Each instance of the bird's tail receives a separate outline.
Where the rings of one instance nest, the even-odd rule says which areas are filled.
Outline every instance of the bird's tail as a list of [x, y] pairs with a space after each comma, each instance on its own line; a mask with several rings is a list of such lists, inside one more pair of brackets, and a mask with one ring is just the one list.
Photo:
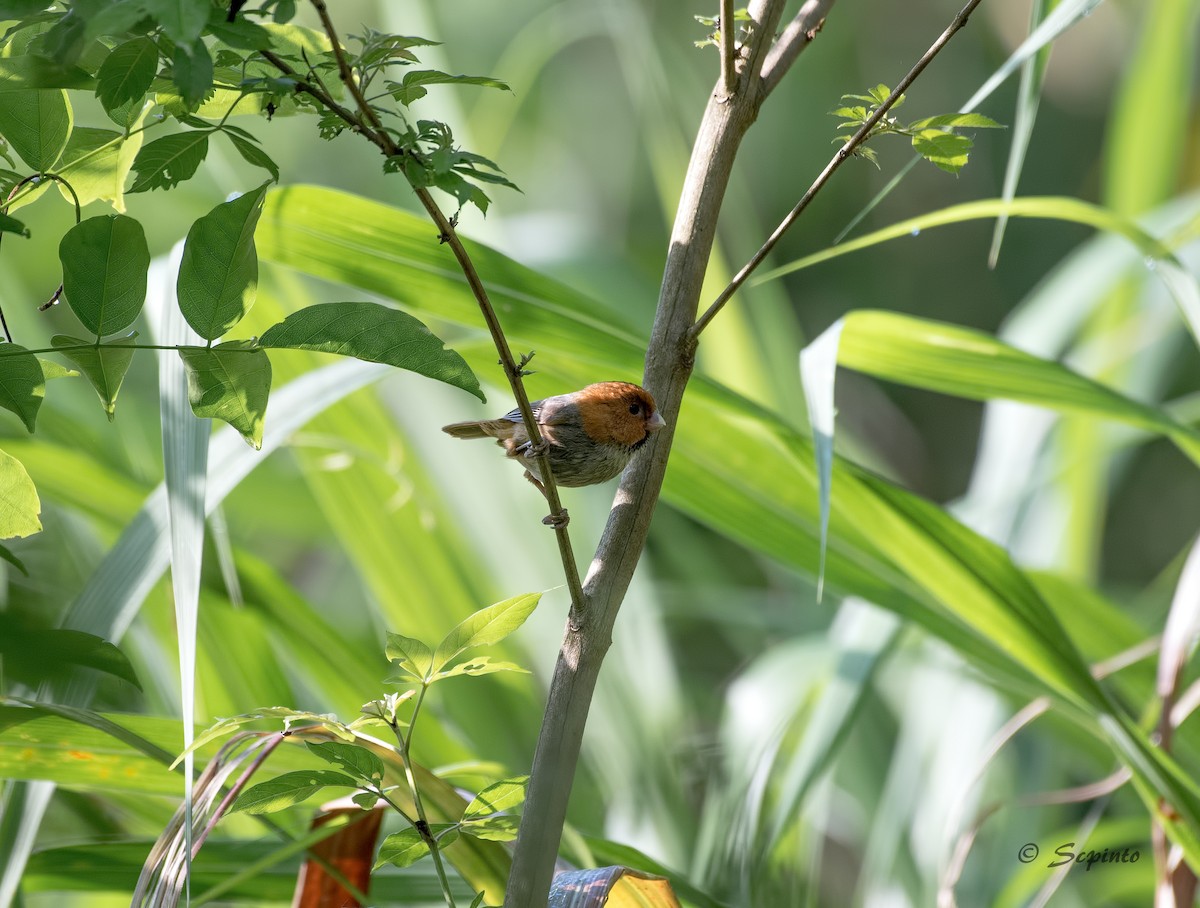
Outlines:
[[489, 437], [496, 438], [504, 438], [511, 434], [515, 424], [507, 420], [498, 419], [494, 420], [474, 421], [451, 424], [443, 427], [442, 431], [454, 437], [464, 439], [472, 439]]

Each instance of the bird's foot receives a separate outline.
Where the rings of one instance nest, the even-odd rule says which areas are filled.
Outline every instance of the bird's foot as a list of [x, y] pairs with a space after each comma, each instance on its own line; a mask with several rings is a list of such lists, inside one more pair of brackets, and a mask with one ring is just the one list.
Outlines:
[[568, 511], [564, 508], [556, 514], [552, 514], [548, 515], [542, 519], [542, 523], [557, 530], [566, 528], [570, 520]]

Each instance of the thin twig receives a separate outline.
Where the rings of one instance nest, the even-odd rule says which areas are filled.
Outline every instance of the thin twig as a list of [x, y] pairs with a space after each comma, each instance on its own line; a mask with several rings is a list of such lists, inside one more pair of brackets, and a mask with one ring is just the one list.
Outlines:
[[[414, 187], [415, 194], [438, 229], [440, 239], [449, 246], [483, 315], [523, 420], [532, 448], [536, 452], [550, 513], [556, 520], [554, 527], [571, 602], [571, 620], [578, 624], [582, 619], [583, 591], [562, 505], [545, 445], [524, 387], [522, 371], [512, 352], [483, 283], [450, 218], [446, 216], [428, 190]], [[284, 61], [269, 51], [261, 51], [262, 56], [283, 73], [296, 79], [296, 90], [307, 93], [374, 144], [389, 158], [404, 153], [384, 128], [358, 86], [323, 0], [312, 0], [331, 43], [341, 79], [359, 107], [358, 113], [338, 104], [326, 90], [311, 83]]]
[[719, 33], [721, 61], [721, 80], [726, 94], [732, 94], [736, 86], [737, 73], [735, 68], [736, 38], [736, 26], [733, 0], [721, 0], [719, 18]]
[[689, 337], [694, 341], [772, 250], [786, 231], [790, 228], [834, 173], [866, 139], [874, 127], [887, 113], [902, 94], [946, 45], [956, 32], [966, 25], [969, 16], [982, 0], [969, 0], [965, 7], [956, 15], [948, 27], [898, 84], [875, 112], [845, 144], [841, 146], [797, 204], [749, 261], [740, 270], [690, 330]]

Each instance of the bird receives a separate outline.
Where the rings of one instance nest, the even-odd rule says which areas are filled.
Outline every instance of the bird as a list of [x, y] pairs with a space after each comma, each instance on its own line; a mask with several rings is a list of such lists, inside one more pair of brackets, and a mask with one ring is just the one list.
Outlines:
[[[580, 390], [532, 402], [530, 406], [546, 446], [553, 478], [558, 486], [579, 487], [602, 483], [618, 475], [652, 436], [666, 425], [650, 393], [636, 384], [620, 381], [606, 381], [588, 385]], [[510, 457], [526, 468], [525, 477], [546, 496], [539, 454], [531, 444], [519, 408], [497, 419], [462, 422], [444, 426], [441, 431], [460, 439], [494, 438]], [[552, 514], [542, 522], [552, 526], [566, 525]]]

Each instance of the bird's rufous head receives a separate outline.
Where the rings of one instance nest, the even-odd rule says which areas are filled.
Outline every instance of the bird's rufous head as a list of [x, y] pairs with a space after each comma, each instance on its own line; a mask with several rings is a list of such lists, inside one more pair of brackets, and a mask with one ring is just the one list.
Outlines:
[[585, 432], [597, 442], [632, 447], [640, 446], [650, 435], [663, 427], [666, 423], [657, 411], [654, 399], [643, 387], [627, 382], [610, 381], [592, 384], [577, 392], [576, 399]]

